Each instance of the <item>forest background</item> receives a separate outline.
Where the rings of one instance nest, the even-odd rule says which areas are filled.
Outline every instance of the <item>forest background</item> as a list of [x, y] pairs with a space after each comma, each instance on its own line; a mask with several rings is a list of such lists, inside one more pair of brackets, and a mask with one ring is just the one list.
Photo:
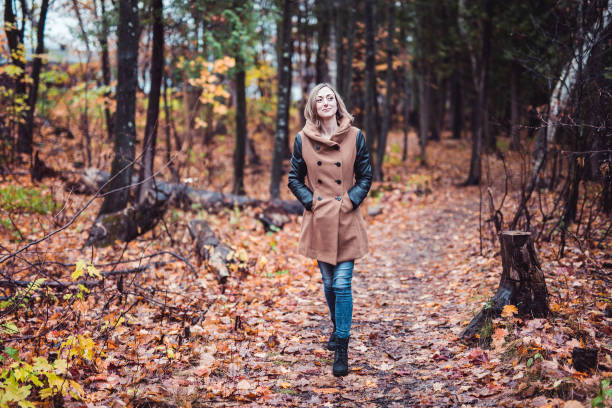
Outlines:
[[[343, 403], [383, 405], [604, 406], [612, 401], [611, 370], [610, 214], [612, 209], [611, 64], [612, 5], [607, 1], [439, 1], [255, 0], [249, 1], [113, 0], [4, 0], [0, 42], [0, 234], [2, 365], [0, 404], [4, 406], [115, 404], [175, 406], [252, 402], [267, 405]], [[356, 366], [346, 383], [326, 377], [328, 360], [312, 332], [325, 332], [319, 292], [316, 264], [295, 255], [302, 209], [285, 186], [293, 138], [304, 124], [303, 109], [310, 88], [321, 81], [336, 86], [366, 136], [374, 171], [374, 185], [364, 208], [373, 249], [361, 269], [369, 291], [395, 285], [381, 276], [400, 282], [394, 299], [382, 296], [363, 321], [378, 321], [398, 298], [413, 300], [425, 323], [398, 309], [397, 320], [412, 327], [387, 325], [375, 333], [364, 322], [355, 353]], [[523, 231], [538, 252], [508, 298], [492, 297], [497, 283], [509, 284], [503, 231]], [[75, 23], [62, 40], [47, 39], [49, 12], [61, 17], [54, 24]], [[296, 304], [314, 308], [306, 316], [296, 311]], [[455, 295], [444, 290], [456, 274]]]

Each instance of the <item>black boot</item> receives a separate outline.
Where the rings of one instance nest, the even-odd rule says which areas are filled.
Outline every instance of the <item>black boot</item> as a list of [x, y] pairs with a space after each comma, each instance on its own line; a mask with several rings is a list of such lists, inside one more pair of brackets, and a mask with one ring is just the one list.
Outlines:
[[336, 338], [337, 344], [335, 351], [334, 361], [333, 368], [333, 376], [344, 376], [348, 374], [348, 349], [349, 337], [345, 338]]
[[327, 349], [331, 351], [332, 351], [336, 350], [337, 346], [337, 339], [335, 332], [333, 332], [330, 336], [327, 345]]
[[332, 333], [329, 338], [327, 345], [327, 349], [331, 351], [333, 351], [336, 349], [337, 345], [337, 337], [335, 333], [336, 331], [336, 327], [334, 324], [334, 329]]

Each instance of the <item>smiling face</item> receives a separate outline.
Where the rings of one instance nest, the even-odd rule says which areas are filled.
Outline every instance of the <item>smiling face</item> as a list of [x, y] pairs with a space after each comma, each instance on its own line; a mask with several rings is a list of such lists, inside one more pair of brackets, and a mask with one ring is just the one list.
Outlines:
[[323, 87], [318, 92], [315, 99], [316, 109], [317, 114], [321, 120], [325, 121], [327, 119], [335, 116], [338, 108], [336, 98], [334, 92], [328, 87]]

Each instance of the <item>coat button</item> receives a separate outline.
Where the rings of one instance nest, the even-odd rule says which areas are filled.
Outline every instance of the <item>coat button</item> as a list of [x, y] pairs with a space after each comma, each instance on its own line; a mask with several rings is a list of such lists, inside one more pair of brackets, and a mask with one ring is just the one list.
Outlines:
[[339, 145], [335, 145], [334, 147], [335, 148], [333, 149], [338, 151], [340, 148], [340, 146]]
[[339, 167], [341, 166], [341, 163], [340, 162], [336, 162], [335, 165]]
[[341, 184], [341, 180], [336, 180], [337, 185], [338, 184]]
[[321, 166], [322, 164], [322, 162], [321, 161], [317, 161], [317, 165]]
[[322, 182], [322, 181], [323, 180], [319, 179], [317, 180], [320, 185]]
[[339, 201], [341, 201], [341, 196], [337, 196], [336, 199]]
[[317, 200], [320, 201], [322, 200], [322, 197], [320, 196], [318, 196]]
[[320, 145], [316, 145], [316, 150], [320, 150]]

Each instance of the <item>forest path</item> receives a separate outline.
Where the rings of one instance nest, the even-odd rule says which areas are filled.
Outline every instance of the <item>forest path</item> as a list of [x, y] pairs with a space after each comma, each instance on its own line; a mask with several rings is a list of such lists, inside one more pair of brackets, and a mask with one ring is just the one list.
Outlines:
[[[371, 253], [356, 262], [353, 284], [354, 307], [352, 332], [349, 348], [350, 374], [343, 378], [334, 378], [330, 372], [334, 353], [323, 349], [331, 328], [317, 270], [309, 283], [293, 280], [292, 285], [297, 296], [280, 300], [274, 313], [279, 313], [288, 324], [284, 344], [279, 353], [270, 353], [268, 360], [285, 367], [276, 383], [275, 396], [261, 405], [334, 406], [404, 407], [409, 406], [455, 406], [476, 403], [480, 406], [487, 405], [487, 401], [476, 398], [467, 391], [478, 388], [473, 365], [465, 360], [466, 346], [455, 339], [475, 308], [481, 307], [485, 298], [470, 296], [476, 286], [490, 284], [472, 272], [483, 259], [478, 257], [478, 192], [475, 188], [463, 189], [451, 186], [423, 196], [398, 191], [386, 192], [383, 213], [367, 221]], [[487, 397], [495, 395], [500, 391], [479, 390], [475, 395]], [[305, 290], [297, 291], [303, 283]]]

